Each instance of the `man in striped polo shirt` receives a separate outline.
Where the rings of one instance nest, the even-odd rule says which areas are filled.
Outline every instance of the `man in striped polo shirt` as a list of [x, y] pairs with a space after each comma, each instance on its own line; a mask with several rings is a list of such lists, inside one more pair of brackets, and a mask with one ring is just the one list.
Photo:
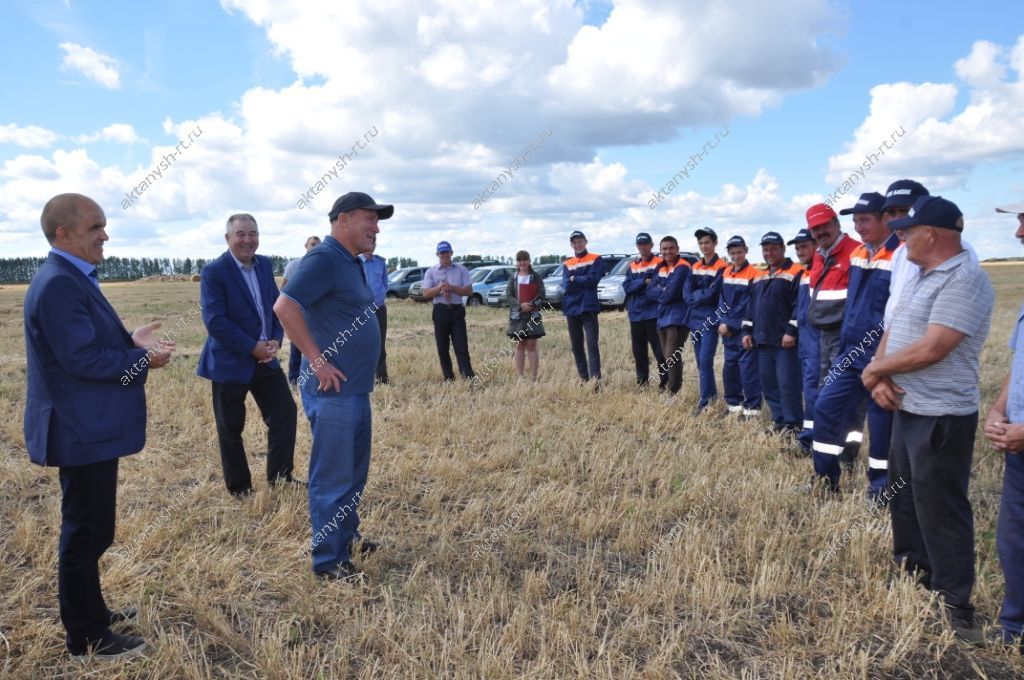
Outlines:
[[995, 295], [986, 275], [962, 246], [963, 215], [955, 204], [940, 197], [926, 196], [917, 199], [907, 217], [888, 222], [905, 242], [908, 260], [919, 267], [901, 293], [900, 310], [884, 334], [874, 360], [862, 371], [862, 380], [877, 404], [895, 412], [889, 462], [889, 478], [907, 482], [889, 501], [892, 524], [894, 561], [926, 587], [939, 593], [957, 637], [970, 643], [983, 644], [982, 632], [974, 626], [974, 608], [970, 601], [975, 578], [973, 516], [968, 490], [980, 399], [979, 382], [980, 353], [989, 330]]

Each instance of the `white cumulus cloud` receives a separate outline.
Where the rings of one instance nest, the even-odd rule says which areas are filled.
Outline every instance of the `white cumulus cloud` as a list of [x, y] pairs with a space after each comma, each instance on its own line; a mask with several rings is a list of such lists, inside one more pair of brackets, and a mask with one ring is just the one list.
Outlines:
[[61, 64], [66, 69], [77, 72], [108, 89], [120, 89], [120, 74], [118, 62], [114, 59], [91, 48], [71, 42], [61, 42], [59, 48], [65, 52]]

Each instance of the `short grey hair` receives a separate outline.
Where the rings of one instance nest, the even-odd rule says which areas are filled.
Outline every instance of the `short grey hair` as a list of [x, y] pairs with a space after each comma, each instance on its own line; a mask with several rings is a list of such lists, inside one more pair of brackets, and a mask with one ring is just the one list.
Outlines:
[[258, 228], [258, 225], [255, 219], [251, 214], [245, 213], [238, 213], [230, 216], [227, 220], [225, 234], [230, 233], [234, 222], [239, 221], [248, 221]]

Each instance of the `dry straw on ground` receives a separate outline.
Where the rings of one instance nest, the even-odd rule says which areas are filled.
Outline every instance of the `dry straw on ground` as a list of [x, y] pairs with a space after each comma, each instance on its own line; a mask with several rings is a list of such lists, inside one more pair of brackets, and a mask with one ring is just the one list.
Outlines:
[[[937, 625], [926, 594], [904, 580], [888, 587], [890, 534], [885, 514], [873, 519], [865, 512], [863, 455], [840, 500], [820, 501], [790, 493], [810, 473], [810, 462], [783, 454], [781, 441], [754, 424], [688, 414], [696, 396], [694, 363], [687, 357], [683, 399], [666, 407], [654, 392], [635, 394], [626, 316], [613, 312], [600, 317], [606, 384], [600, 394], [578, 387], [564, 323], [555, 315], [544, 322], [550, 334], [540, 342], [542, 381], [536, 385], [515, 381], [509, 359], [481, 387], [441, 386], [427, 306], [403, 302], [390, 305], [389, 365], [394, 384], [374, 392], [374, 460], [361, 510], [364, 531], [385, 547], [363, 563], [369, 580], [362, 586], [315, 581], [304, 553], [311, 537], [305, 496], [296, 490], [270, 492], [260, 480], [257, 495], [241, 503], [228, 497], [221, 482], [208, 383], [193, 375], [204, 328], [196, 323], [178, 335], [178, 357], [148, 380], [148, 447], [121, 462], [117, 542], [100, 564], [110, 606], [139, 606], [139, 630], [152, 643], [149, 659], [90, 671], [94, 677], [143, 678], [512, 678], [1021, 677], [1024, 660], [1005, 651], [965, 649]], [[57, 610], [55, 572], [60, 497], [55, 470], [29, 465], [23, 446], [24, 362], [21, 310], [25, 287], [0, 287], [0, 407], [6, 415], [0, 433], [0, 677], [79, 677], [83, 670], [65, 654]], [[979, 437], [972, 488], [977, 530], [977, 609], [992, 621], [1004, 589], [993, 542], [1003, 463]], [[197, 302], [197, 284], [171, 281], [158, 287], [108, 283], [103, 288], [130, 327], [159, 318], [170, 327]], [[991, 268], [999, 305], [983, 358], [983, 408], [987, 408], [1010, 364], [1006, 342], [1024, 291], [1018, 268]], [[475, 308], [469, 312], [471, 351], [479, 367], [504, 347], [505, 311]], [[251, 401], [246, 442], [255, 479], [264, 473], [265, 430]], [[299, 477], [305, 476], [310, 440], [308, 426], [301, 420], [296, 455]], [[851, 528], [834, 557], [827, 552]]]

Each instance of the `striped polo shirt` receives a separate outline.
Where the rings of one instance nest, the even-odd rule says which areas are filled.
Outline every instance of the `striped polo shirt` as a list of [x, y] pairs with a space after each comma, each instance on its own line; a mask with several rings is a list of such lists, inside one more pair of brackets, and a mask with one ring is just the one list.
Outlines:
[[986, 274], [967, 251], [962, 251], [925, 274], [919, 269], [903, 288], [898, 306], [899, 312], [891, 321], [886, 349], [886, 355], [892, 355], [923, 337], [929, 324], [942, 325], [965, 334], [965, 338], [942, 360], [921, 370], [892, 376], [893, 382], [906, 392], [900, 410], [923, 416], [969, 415], [978, 411], [980, 402], [979, 375], [980, 352], [988, 334], [994, 302], [994, 292]]

